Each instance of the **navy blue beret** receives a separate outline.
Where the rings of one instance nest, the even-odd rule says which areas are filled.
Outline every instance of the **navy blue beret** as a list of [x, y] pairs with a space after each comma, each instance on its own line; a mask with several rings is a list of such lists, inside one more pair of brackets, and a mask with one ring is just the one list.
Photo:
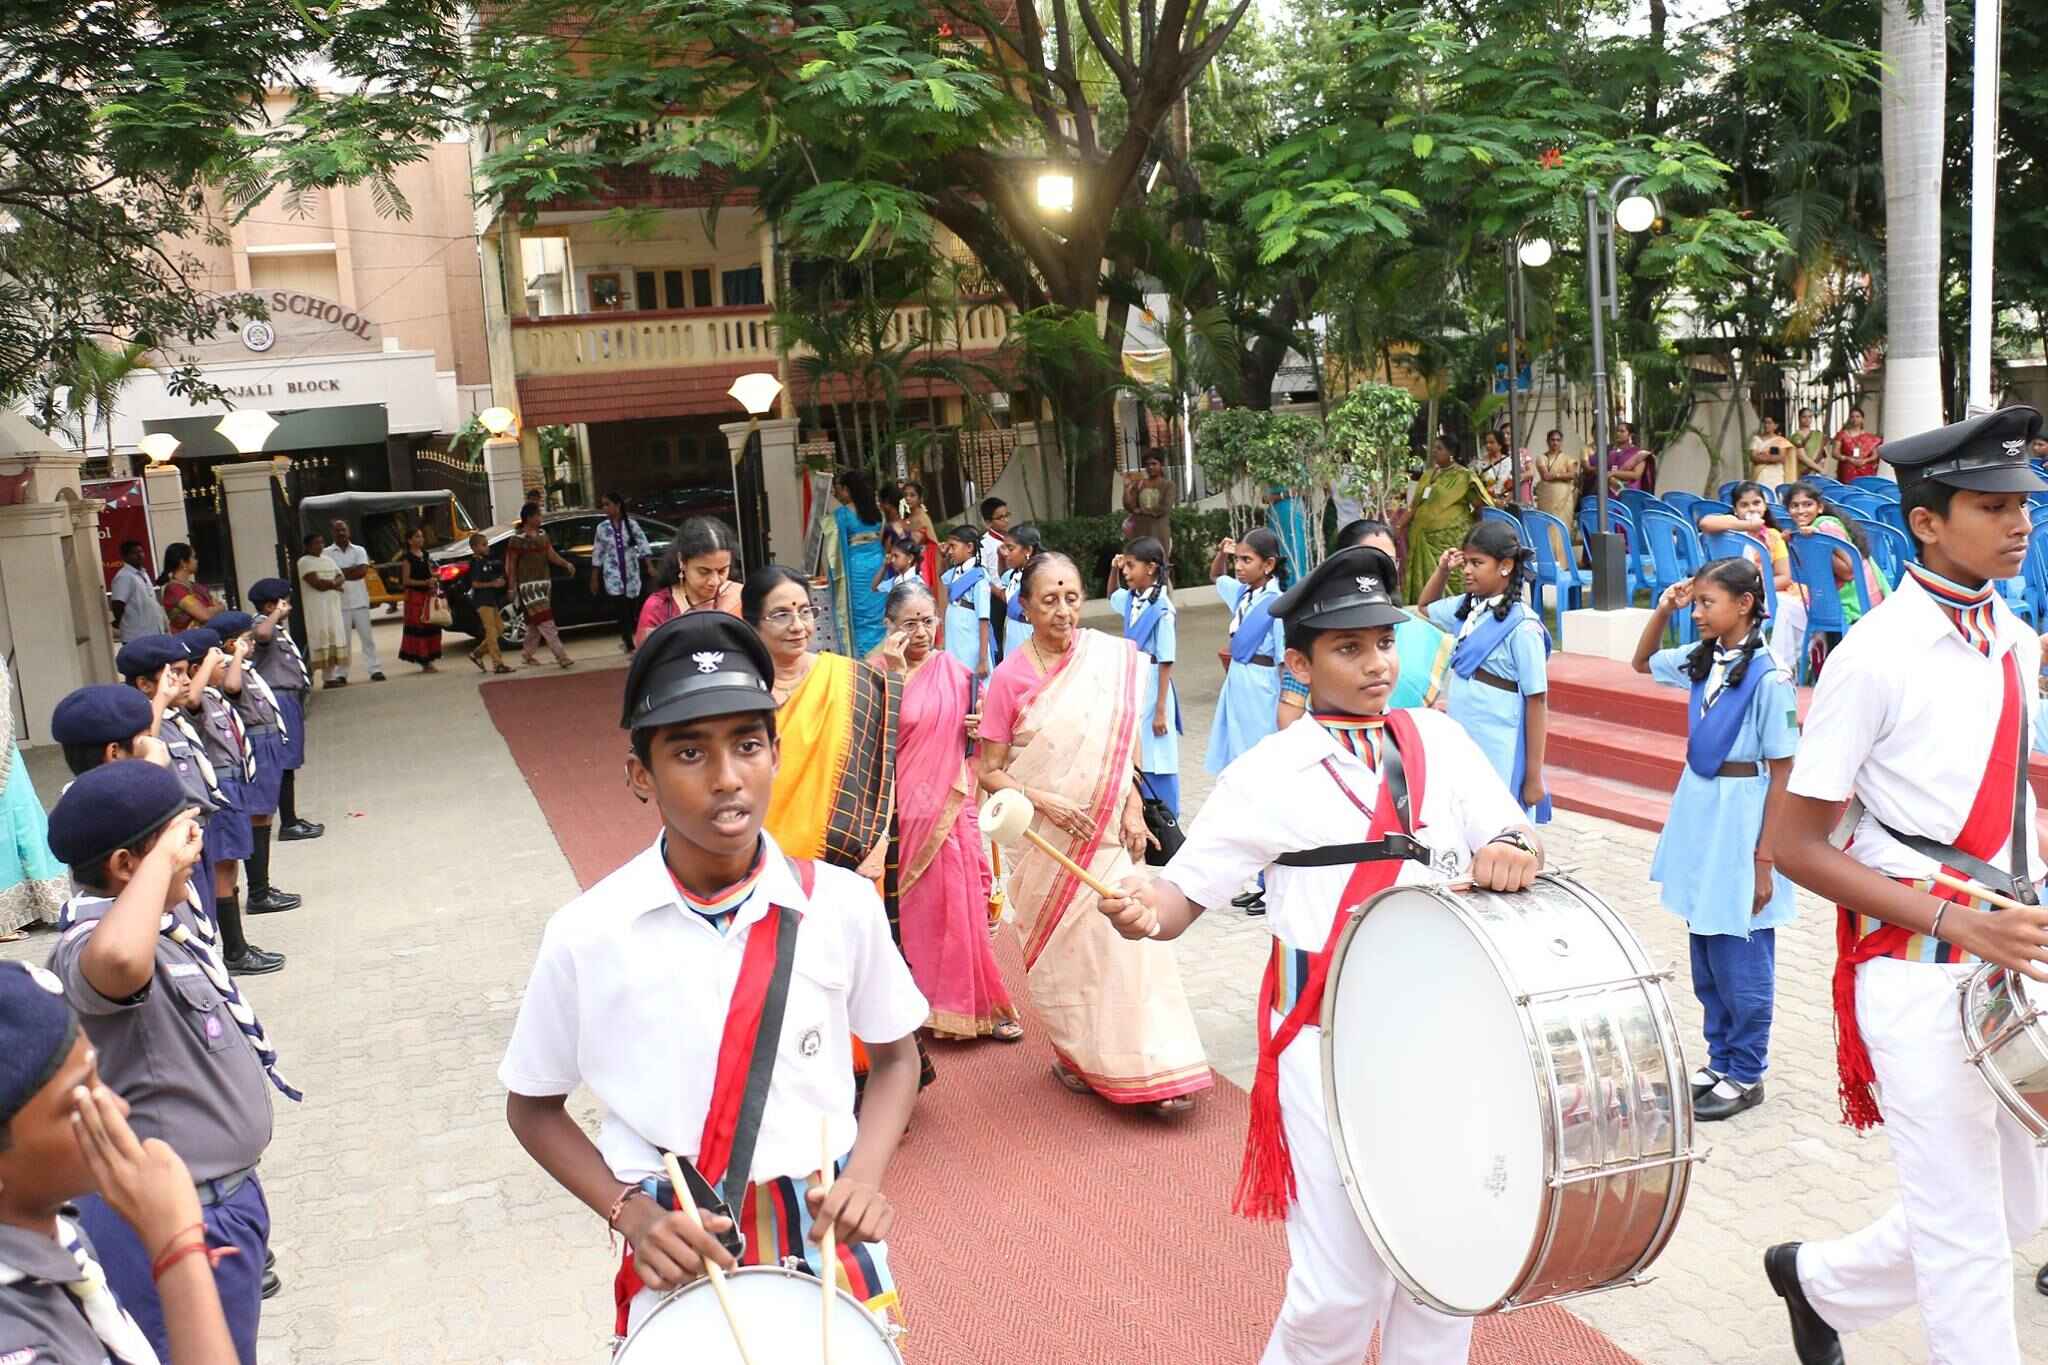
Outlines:
[[189, 662], [199, 663], [210, 649], [220, 648], [223, 639], [212, 627], [202, 626], [189, 629], [179, 634], [176, 638], [183, 643]]
[[186, 643], [182, 637], [159, 633], [139, 637], [123, 644], [117, 653], [116, 662], [118, 671], [126, 678], [152, 677], [167, 665], [188, 660]]
[[206, 628], [212, 631], [224, 642], [252, 630], [256, 619], [248, 613], [237, 611], [223, 611], [210, 618]]
[[284, 579], [276, 577], [266, 577], [255, 582], [249, 589], [249, 599], [259, 607], [283, 599], [289, 599], [291, 590], [290, 586]]
[[155, 713], [150, 701], [134, 688], [115, 684], [95, 684], [76, 689], [60, 700], [54, 709], [50, 725], [51, 735], [59, 743], [101, 745], [114, 742], [125, 742], [151, 727]]
[[169, 769], [141, 759], [126, 759], [89, 770], [66, 788], [47, 820], [50, 850], [61, 861], [74, 868], [84, 866], [115, 851], [136, 844], [193, 804], [178, 776]]
[[20, 961], [0, 961], [0, 1035], [7, 1043], [0, 1051], [0, 1125], [9, 1122], [51, 1080], [70, 1053], [78, 1032], [77, 1018], [64, 998], [61, 982], [44, 968]]

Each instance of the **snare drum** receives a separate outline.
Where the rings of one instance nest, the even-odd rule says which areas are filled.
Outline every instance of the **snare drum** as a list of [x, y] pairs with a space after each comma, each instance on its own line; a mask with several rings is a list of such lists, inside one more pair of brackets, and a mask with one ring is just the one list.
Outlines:
[[2048, 1146], [2048, 1025], [2041, 1008], [2031, 997], [2025, 979], [2010, 970], [1987, 963], [1972, 974], [1961, 987], [1961, 1018], [1968, 1060], [1977, 1067], [2001, 1105], [2019, 1122], [2036, 1144]]
[[[755, 1365], [805, 1365], [822, 1360], [823, 1289], [820, 1281], [808, 1274], [776, 1266], [740, 1268], [725, 1275], [726, 1289], [745, 1333], [748, 1352]], [[613, 1358], [613, 1365], [741, 1365], [741, 1359], [714, 1289], [702, 1277], [666, 1295], [630, 1335]], [[833, 1365], [903, 1365], [892, 1340], [892, 1331], [842, 1288], [836, 1294], [830, 1341]]]
[[1329, 1128], [1353, 1208], [1389, 1271], [1420, 1301], [1445, 1313], [1470, 1317], [1639, 1282], [1675, 1230], [1685, 1200], [1694, 1153], [1688, 1074], [1663, 982], [1631, 931], [1585, 888], [1562, 876], [1543, 875], [1528, 892], [1455, 894], [1433, 887], [1395, 887], [1367, 903], [1339, 939], [1323, 1002], [1323, 1072]]

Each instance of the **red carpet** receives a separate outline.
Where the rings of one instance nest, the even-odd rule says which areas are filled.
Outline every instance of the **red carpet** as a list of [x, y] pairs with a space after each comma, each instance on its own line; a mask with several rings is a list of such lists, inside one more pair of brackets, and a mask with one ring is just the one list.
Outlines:
[[[1221, 1079], [1182, 1120], [1164, 1122], [1068, 1094], [1050, 1077], [1051, 1051], [1039, 1038], [1016, 953], [1005, 934], [1000, 955], [1031, 1036], [1023, 1044], [934, 1044], [938, 1081], [926, 1091], [888, 1178], [899, 1216], [890, 1248], [911, 1334], [903, 1346], [912, 1365], [1233, 1363], [1256, 1361], [1283, 1293], [1287, 1251], [1279, 1225], [1250, 1224], [1227, 1211], [1247, 1117], [1245, 1093]], [[616, 728], [622, 673], [609, 671], [484, 686], [486, 704], [582, 884], [588, 886], [652, 840], [657, 816], [621, 790], [625, 736]], [[1631, 1358], [1561, 1308], [1547, 1307], [1478, 1323], [1472, 1360], [1490, 1365], [1629, 1365]]]

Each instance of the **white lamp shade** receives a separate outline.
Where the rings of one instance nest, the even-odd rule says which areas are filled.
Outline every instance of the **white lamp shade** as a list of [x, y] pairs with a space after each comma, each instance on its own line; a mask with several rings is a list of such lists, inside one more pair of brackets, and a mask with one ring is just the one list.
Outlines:
[[1648, 196], [1638, 194], [1628, 196], [1617, 205], [1615, 212], [1615, 222], [1622, 230], [1632, 233], [1639, 233], [1648, 229], [1656, 218], [1656, 206]]
[[248, 455], [257, 454], [279, 425], [276, 419], [263, 410], [237, 410], [226, 415], [216, 425], [215, 430], [227, 439], [240, 454]]
[[160, 464], [169, 462], [181, 444], [178, 438], [166, 432], [155, 432], [143, 436], [138, 442], [138, 447], [149, 459], [151, 463]]
[[1063, 172], [1048, 172], [1038, 175], [1036, 182], [1036, 197], [1038, 205], [1041, 209], [1052, 212], [1071, 212], [1075, 201], [1075, 184], [1073, 175]]
[[517, 425], [517, 416], [511, 409], [500, 406], [494, 406], [485, 409], [477, 414], [479, 423], [493, 436], [502, 436], [512, 432]]
[[1545, 237], [1535, 237], [1521, 242], [1518, 248], [1518, 258], [1523, 265], [1532, 268], [1540, 268], [1548, 263], [1552, 255], [1552, 245]]
[[736, 401], [752, 416], [758, 417], [770, 412], [783, 387], [781, 382], [773, 373], [755, 372], [738, 376], [728, 390], [728, 395]]

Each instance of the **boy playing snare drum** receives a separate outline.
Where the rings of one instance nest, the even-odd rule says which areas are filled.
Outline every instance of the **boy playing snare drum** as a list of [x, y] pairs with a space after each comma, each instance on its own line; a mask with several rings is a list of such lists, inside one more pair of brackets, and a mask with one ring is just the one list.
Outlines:
[[[1408, 618], [1390, 594], [1396, 567], [1380, 549], [1354, 548], [1332, 556], [1277, 601], [1271, 611], [1285, 624], [1286, 667], [1309, 686], [1313, 724], [1297, 723], [1261, 741], [1228, 766], [1188, 833], [1188, 842], [1156, 879], [1129, 880], [1126, 898], [1100, 904], [1125, 937], [1173, 939], [1204, 911], [1264, 869], [1273, 949], [1261, 990], [1260, 1055], [1246, 1156], [1234, 1202], [1247, 1217], [1285, 1217], [1291, 1263], [1285, 1298], [1262, 1365], [1356, 1365], [1379, 1327], [1382, 1365], [1445, 1365], [1467, 1357], [1472, 1321], [1426, 1309], [1399, 1287], [1366, 1238], [1345, 1191], [1326, 1124], [1319, 1057], [1321, 996], [1330, 958], [1352, 908], [1393, 885], [1468, 882], [1493, 891], [1525, 891], [1542, 866], [1542, 855], [1522, 808], [1472, 740], [1449, 717], [1427, 710], [1386, 711], [1400, 670], [1394, 628]], [[1282, 790], [1300, 799], [1274, 801]]]

